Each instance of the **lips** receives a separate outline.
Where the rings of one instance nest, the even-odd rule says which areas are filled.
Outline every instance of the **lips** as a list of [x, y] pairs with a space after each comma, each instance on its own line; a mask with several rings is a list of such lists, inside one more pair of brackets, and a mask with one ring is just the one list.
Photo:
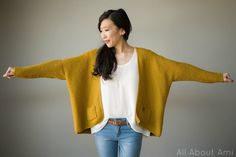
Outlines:
[[104, 40], [104, 43], [107, 44], [111, 41], [109, 40]]

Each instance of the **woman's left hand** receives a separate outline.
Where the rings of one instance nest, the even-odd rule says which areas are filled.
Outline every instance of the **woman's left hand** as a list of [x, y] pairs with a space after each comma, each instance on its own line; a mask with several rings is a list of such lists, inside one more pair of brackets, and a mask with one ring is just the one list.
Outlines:
[[234, 82], [234, 81], [231, 77], [230, 73], [223, 73], [223, 76], [224, 82]]

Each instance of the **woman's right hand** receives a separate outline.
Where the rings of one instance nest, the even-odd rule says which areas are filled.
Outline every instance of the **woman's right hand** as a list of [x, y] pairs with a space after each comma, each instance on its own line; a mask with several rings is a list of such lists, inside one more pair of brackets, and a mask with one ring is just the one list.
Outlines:
[[9, 79], [10, 79], [14, 77], [14, 72], [15, 72], [14, 68], [10, 67], [8, 67], [8, 68], [4, 75], [2, 76]]

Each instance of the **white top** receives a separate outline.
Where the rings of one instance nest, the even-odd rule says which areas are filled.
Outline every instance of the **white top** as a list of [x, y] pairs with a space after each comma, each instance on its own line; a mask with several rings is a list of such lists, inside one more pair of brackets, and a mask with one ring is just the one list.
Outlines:
[[116, 71], [112, 73], [111, 77], [113, 79], [105, 80], [100, 77], [101, 91], [102, 102], [104, 111], [104, 120], [100, 123], [91, 128], [91, 132], [94, 133], [100, 131], [106, 124], [110, 117], [111, 118], [127, 118], [127, 119], [130, 124], [132, 129], [137, 132], [141, 133], [146, 136], [150, 136], [150, 131], [144, 129], [137, 125], [135, 121], [136, 108], [136, 104], [138, 91], [138, 85], [139, 79], [138, 66], [137, 53], [135, 48], [134, 52], [131, 58], [126, 64], [118, 65]]

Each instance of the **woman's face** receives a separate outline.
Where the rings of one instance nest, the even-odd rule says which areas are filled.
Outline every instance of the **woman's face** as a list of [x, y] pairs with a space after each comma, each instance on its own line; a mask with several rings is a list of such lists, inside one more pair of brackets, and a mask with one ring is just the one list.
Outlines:
[[101, 23], [100, 27], [101, 37], [103, 41], [109, 48], [114, 47], [115, 47], [123, 40], [124, 40], [123, 36], [125, 33], [125, 32], [122, 28], [118, 28], [113, 22], [112, 20], [108, 19], [104, 19]]

